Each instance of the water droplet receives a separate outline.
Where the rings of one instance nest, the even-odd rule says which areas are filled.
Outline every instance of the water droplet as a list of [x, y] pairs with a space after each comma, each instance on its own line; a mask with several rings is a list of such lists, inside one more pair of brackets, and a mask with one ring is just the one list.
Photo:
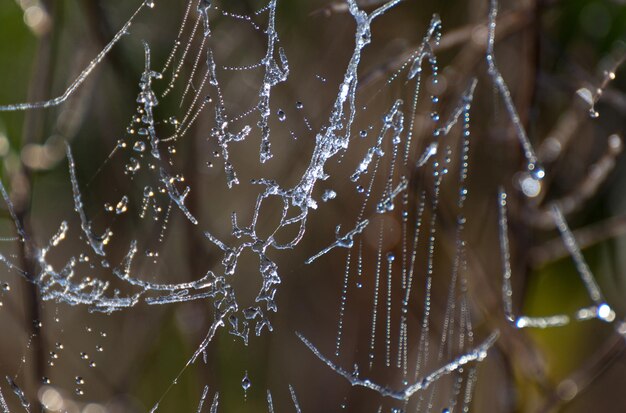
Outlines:
[[365, 189], [362, 185], [358, 185], [357, 188], [356, 187], [358, 193], [362, 193], [366, 190]]
[[244, 392], [248, 392], [247, 391], [251, 386], [251, 382], [249, 378], [248, 379], [248, 375], [247, 370], [241, 382]]
[[531, 175], [533, 179], [540, 180], [542, 180], [545, 176], [545, 171], [541, 166], [536, 163], [532, 163], [528, 165], [528, 170]]
[[303, 103], [299, 101], [297, 101], [296, 104], [296, 108], [300, 110], [301, 109], [303, 108]]
[[281, 109], [280, 108], [277, 112], [277, 116], [279, 120], [280, 121], [282, 122], [286, 120], [286, 116], [285, 112]]
[[125, 167], [127, 172], [131, 172], [131, 173], [135, 172], [140, 169], [140, 164], [138, 160], [134, 158], [131, 158], [129, 162]]
[[6, 283], [2, 283], [2, 287], [1, 287], [3, 292], [7, 292], [10, 291], [10, 286], [9, 284], [5, 282]]
[[84, 379], [80, 376], [76, 376], [75, 379], [76, 384], [84, 384]]
[[127, 196], [123, 196], [122, 198], [117, 204], [115, 208], [115, 213], [119, 215], [127, 211], [128, 198]]
[[140, 153], [145, 151], [146, 147], [146, 146], [145, 142], [141, 141], [136, 141], [134, 145], [133, 146], [133, 150]]
[[45, 384], [50, 384], [51, 382], [51, 380], [47, 377], [43, 376], [45, 377], [42, 377], [42, 383]]
[[96, 367], [96, 363], [95, 361], [91, 361], [89, 364], [89, 367], [94, 368]]
[[359, 133], [359, 134], [361, 138], [366, 138], [368, 134], [369, 133], [365, 130], [361, 130]]
[[103, 347], [99, 345], [96, 346], [96, 351], [101, 352], [103, 351]]
[[88, 359], [89, 357], [87, 353], [83, 352], [80, 353], [80, 358], [84, 360]]
[[84, 394], [83, 390], [80, 388], [76, 388], [75, 391], [76, 394], [79, 395], [79, 396]]
[[603, 303], [597, 307], [597, 314], [598, 318], [604, 321], [611, 322], [613, 321], [615, 317], [615, 313], [614, 312], [608, 304], [604, 303]]

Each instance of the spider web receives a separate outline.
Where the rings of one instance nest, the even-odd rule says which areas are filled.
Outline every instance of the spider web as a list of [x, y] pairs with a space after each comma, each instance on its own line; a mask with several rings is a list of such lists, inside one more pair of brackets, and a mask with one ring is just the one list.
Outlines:
[[[161, 41], [136, 39], [132, 29], [166, 7], [145, 0], [60, 97], [48, 101], [2, 106], [0, 110], [11, 112], [68, 106], [111, 52], [130, 36], [143, 55], [133, 110], [126, 125], [110, 125], [121, 138], [109, 145], [97, 169], [81, 165], [81, 141], [66, 144], [67, 200], [56, 227], [32, 228], [5, 188], [0, 187], [6, 208], [6, 249], [0, 257], [6, 269], [3, 297], [14, 302], [12, 285], [21, 282], [35, 289], [40, 316], [34, 320], [15, 372], [6, 373], [0, 404], [5, 411], [35, 411], [37, 402], [51, 410], [109, 411], [111, 403], [95, 401], [107, 392], [97, 388], [99, 370], [108, 352], [133, 359], [113, 337], [121, 325], [139, 328], [142, 318], [174, 311], [192, 331], [193, 347], [181, 355], [176, 373], [163, 377], [150, 406], [136, 407], [124, 401], [122, 409], [160, 411], [177, 405], [173, 394], [181, 381], [197, 376], [197, 411], [229, 411], [238, 405], [256, 411], [310, 411], [315, 402], [306, 374], [296, 373], [262, 348], [270, 340], [281, 341], [284, 349], [298, 348], [290, 361], [313, 370], [321, 388], [334, 387], [326, 408], [377, 411], [470, 411], [479, 366], [499, 339], [499, 329], [485, 325], [475, 328], [466, 215], [471, 173], [470, 154], [475, 144], [471, 120], [476, 89], [483, 83], [497, 91], [517, 137], [526, 163], [521, 186], [540, 185], [545, 173], [521, 122], [510, 93], [496, 63], [494, 50], [498, 4], [492, 0], [487, 28], [486, 82], [469, 77], [443, 102], [438, 87], [441, 77], [437, 53], [442, 35], [442, 20], [434, 14], [416, 48], [383, 80], [361, 79], [368, 50], [376, 46], [376, 24], [405, 6], [398, 0], [361, 5], [354, 0], [338, 6], [351, 21], [350, 48], [341, 73], [331, 81], [321, 72], [296, 75], [298, 50], [291, 53], [279, 28], [281, 7], [277, 0], [243, 12], [227, 2], [193, 1], [184, 4], [174, 45], [160, 49]], [[570, 321], [597, 318], [612, 324], [621, 335], [625, 329], [602, 294], [557, 203], [551, 207], [553, 219], [593, 304], [569, 316], [528, 317], [514, 314], [505, 189], [500, 189], [497, 200], [504, 319], [517, 328], [562, 326]], [[39, 385], [26, 384], [25, 370], [46, 347]], [[292, 90], [305, 82], [315, 85], [322, 97], [293, 99]], [[303, 288], [301, 274], [305, 274], [310, 292], [302, 294], [303, 304], [283, 297]], [[231, 363], [223, 377], [211, 372], [230, 353]], [[299, 321], [279, 314], [300, 310]], [[136, 332], [135, 339], [149, 341], [151, 334]], [[262, 46], [246, 48], [253, 40]]]

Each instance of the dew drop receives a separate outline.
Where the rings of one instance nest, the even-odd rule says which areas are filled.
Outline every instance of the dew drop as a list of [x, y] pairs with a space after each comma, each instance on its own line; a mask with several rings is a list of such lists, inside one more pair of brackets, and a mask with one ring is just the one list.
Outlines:
[[141, 141], [136, 141], [134, 145], [133, 146], [133, 150], [140, 153], [145, 151], [146, 147], [146, 146], [145, 142]]
[[598, 318], [604, 321], [611, 322], [613, 321], [615, 317], [615, 313], [614, 312], [608, 304], [604, 303], [603, 303], [597, 307], [597, 314]]
[[251, 382], [248, 376], [247, 370], [241, 382], [242, 387], [244, 391], [244, 393], [247, 393], [247, 391], [251, 386]]
[[134, 158], [131, 158], [129, 162], [125, 167], [127, 172], [135, 172], [139, 170], [140, 168], [140, 164], [138, 160]]
[[528, 170], [531, 175], [533, 179], [540, 180], [542, 180], [545, 176], [545, 171], [542, 167], [535, 163], [532, 163], [528, 165]]
[[128, 199], [128, 197], [127, 196], [123, 196], [121, 200], [117, 203], [115, 209], [115, 213], [119, 215], [127, 211]]

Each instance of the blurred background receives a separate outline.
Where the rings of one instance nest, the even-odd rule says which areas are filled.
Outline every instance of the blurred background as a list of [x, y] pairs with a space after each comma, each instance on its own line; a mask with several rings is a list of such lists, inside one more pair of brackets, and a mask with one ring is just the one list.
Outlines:
[[[558, 201], [617, 320], [625, 317], [626, 170], [622, 153], [626, 105], [626, 82], [620, 62], [626, 54], [626, 8], [621, 0], [526, 0], [500, 1], [495, 45], [497, 62], [547, 176], [541, 183], [527, 180], [525, 160], [506, 108], [486, 69], [488, 0], [436, 1], [405, 0], [372, 23], [372, 43], [363, 50], [350, 148], [327, 163], [328, 179], [319, 181], [313, 193], [319, 207], [308, 216], [306, 235], [294, 250], [270, 252], [282, 280], [276, 291], [277, 312], [265, 311], [274, 330], [251, 335], [248, 344], [220, 328], [204, 355], [177, 377], [206, 334], [215, 316], [211, 300], [150, 306], [144, 301], [108, 315], [44, 298], [40, 288], [4, 266], [0, 271], [0, 373], [8, 378], [0, 386], [12, 412], [21, 411], [18, 385], [33, 410], [92, 412], [148, 412], [158, 401], [161, 412], [195, 412], [206, 384], [209, 388], [205, 412], [217, 390], [222, 412], [267, 411], [267, 390], [271, 391], [275, 412], [295, 411], [290, 385], [303, 412], [349, 411], [354, 412], [463, 410], [490, 412], [626, 412], [624, 339], [614, 325], [594, 319], [545, 330], [514, 328], [504, 317], [502, 297], [502, 253], [498, 233], [498, 187], [507, 189], [514, 313], [532, 316], [573, 313], [592, 304], [551, 218], [550, 205]], [[78, 263], [74, 277], [107, 280], [122, 296], [138, 292], [111, 274], [128, 253], [130, 240], [138, 240], [141, 250], [132, 275], [150, 282], [179, 283], [199, 279], [209, 271], [223, 272], [223, 252], [205, 238], [204, 231], [233, 244], [231, 213], [236, 212], [239, 225], [249, 225], [260, 188], [251, 179], [275, 179], [284, 189], [296, 185], [310, 161], [317, 133], [325, 127], [354, 47], [354, 20], [341, 1], [277, 1], [276, 29], [289, 63], [289, 78], [272, 89], [270, 122], [273, 159], [259, 164], [258, 96], [264, 73], [260, 65], [267, 49], [268, 12], [258, 0], [232, 2], [214, 1], [209, 13], [212, 30], [209, 40], [217, 66], [220, 91], [200, 81], [206, 70], [206, 51], [199, 25], [185, 60], [180, 56], [198, 15], [194, 1], [185, 27], [186, 1], [157, 2], [152, 10], [144, 6], [131, 27], [66, 103], [52, 108], [0, 113], [0, 172], [18, 218], [33, 245], [44, 247], [66, 220], [69, 234], [46, 258], [59, 269], [73, 257]], [[3, 0], [0, 4], [0, 105], [60, 96], [141, 5], [138, 1]], [[427, 340], [432, 350], [421, 371], [430, 371], [473, 347], [497, 329], [501, 336], [476, 371], [476, 385], [467, 387], [472, 369], [445, 378], [432, 391], [421, 392], [403, 404], [347, 382], [310, 351], [295, 334], [299, 332], [348, 373], [358, 364], [360, 374], [393, 389], [412, 382], [399, 368], [385, 365], [385, 318], [390, 319], [396, 349], [405, 288], [399, 282], [408, 273], [411, 252], [415, 255], [413, 294], [407, 306], [408, 361], [412, 377], [418, 358], [425, 308], [429, 308]], [[148, 152], [136, 151], [139, 83], [146, 64], [142, 40], [150, 45], [152, 69], [161, 70], [174, 46], [178, 50], [163, 80], [156, 81], [158, 130], [165, 137], [185, 117], [191, 96], [206, 102], [182, 137], [161, 144], [167, 163], [183, 189], [191, 188], [185, 204], [201, 224], [195, 226], [166, 197], [145, 197], [146, 186], [158, 192], [160, 182]], [[349, 178], [369, 148], [375, 146], [383, 117], [398, 98], [403, 100], [404, 138], [413, 131], [405, 165], [388, 139], [370, 190], [365, 177], [356, 184]], [[473, 77], [478, 80], [471, 108], [467, 182], [458, 181], [463, 168], [463, 130], [459, 124], [441, 140], [438, 154], [420, 169], [415, 164], [433, 139], [433, 130], [453, 113]], [[70, 144], [83, 201], [95, 232], [113, 231], [105, 262], [89, 253], [74, 206], [65, 143]], [[241, 184], [227, 188], [223, 155], [212, 131], [220, 95], [235, 131], [249, 124], [253, 130], [244, 141], [230, 143], [229, 158]], [[433, 47], [438, 62], [425, 63], [414, 114], [415, 80], [407, 80], [407, 64], [421, 44], [434, 12], [442, 19], [441, 41]], [[17, 240], [12, 217], [3, 202], [0, 252], [28, 274], [38, 274], [35, 252]], [[243, 309], [253, 304], [262, 282], [257, 256], [245, 251], [230, 282]], [[336, 240], [335, 231], [347, 233], [359, 217], [371, 220], [352, 248], [335, 248], [308, 265], [303, 262]], [[408, 178], [408, 189], [397, 198], [395, 210], [378, 215], [374, 208], [390, 181], [397, 185], [400, 175]], [[283, 205], [272, 197], [263, 204], [258, 231], [267, 233], [276, 227]], [[458, 195], [466, 185], [462, 255], [458, 250]], [[181, 62], [174, 90], [163, 97], [177, 63]], [[358, 3], [369, 13], [383, 2], [364, 0]], [[424, 303], [430, 264], [433, 297]], [[378, 309], [376, 340], [372, 340], [373, 307]], [[417, 248], [409, 249], [417, 227], [422, 230]], [[438, 187], [435, 170], [450, 169]], [[334, 190], [337, 198], [321, 201], [326, 190]], [[334, 357], [341, 322], [341, 353]], [[442, 344], [442, 334], [456, 343], [453, 348]], [[429, 236], [434, 237], [434, 255], [429, 255]], [[598, 98], [591, 117], [589, 97]], [[384, 257], [396, 253], [394, 265]], [[282, 231], [285, 240], [296, 234]], [[424, 214], [418, 213], [424, 195]]]

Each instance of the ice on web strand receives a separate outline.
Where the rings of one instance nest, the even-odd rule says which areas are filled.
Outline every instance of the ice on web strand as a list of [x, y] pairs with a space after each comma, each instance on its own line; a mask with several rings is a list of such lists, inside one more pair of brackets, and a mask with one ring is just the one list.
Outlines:
[[352, 230], [347, 233], [343, 236], [340, 236], [339, 234], [341, 227], [340, 225], [337, 226], [335, 231], [337, 239], [334, 243], [319, 252], [306, 260], [304, 264], [310, 264], [318, 258], [325, 254], [331, 250], [338, 247], [345, 248], [351, 248], [354, 244], [354, 238], [357, 234], [361, 234], [370, 222], [366, 219], [358, 223], [356, 227]]
[[[503, 188], [500, 188], [498, 196], [499, 224], [499, 233], [503, 270], [502, 297], [505, 317], [518, 328], [544, 328], [564, 326], [570, 322], [570, 317], [566, 315], [556, 315], [541, 317], [514, 316], [512, 300], [513, 292], [511, 282], [510, 248], [508, 234], [507, 203], [507, 195]], [[587, 308], [583, 308], [577, 311], [574, 318], [578, 320], [584, 320], [592, 318], [596, 318], [606, 322], [614, 322], [615, 314], [611, 307], [606, 303], [598, 285], [586, 262], [570, 229], [562, 213], [557, 205], [553, 205], [552, 210], [554, 219], [566, 247], [575, 264], [576, 268], [594, 306]]]
[[[109, 282], [96, 279], [85, 278], [80, 281], [73, 281], [78, 261], [75, 257], [71, 257], [60, 270], [55, 270], [53, 266], [47, 262], [47, 254], [65, 239], [69, 230], [68, 224], [64, 221], [48, 243], [47, 247], [42, 248], [32, 245], [36, 262], [38, 266], [37, 274], [28, 274], [17, 266], [4, 256], [0, 256], [0, 261], [10, 270], [18, 272], [23, 278], [38, 285], [44, 300], [54, 300], [72, 305], [88, 305], [91, 311], [110, 313], [120, 309], [134, 306], [143, 294], [150, 292], [167, 291], [179, 301], [185, 301], [201, 298], [187, 295], [189, 290], [201, 290], [211, 289], [202, 296], [216, 296], [212, 272], [194, 282], [175, 284], [161, 284], [145, 282], [130, 276], [130, 268], [132, 260], [137, 251], [136, 241], [132, 242], [128, 253], [122, 265], [123, 269], [117, 268], [112, 272], [130, 285], [140, 287], [142, 291], [126, 297], [121, 297], [116, 293], [108, 298], [105, 294], [109, 286]], [[74, 200], [76, 211], [80, 217], [82, 230], [87, 238], [87, 242], [97, 255], [105, 257], [104, 247], [107, 243], [92, 234], [90, 225], [83, 208], [74, 169], [74, 163], [71, 153], [68, 148], [68, 158], [70, 165], [70, 172], [74, 194]], [[4, 186], [0, 182], [0, 190], [19, 234], [23, 237], [19, 242], [29, 242], [15, 214], [14, 210]], [[105, 260], [100, 264], [105, 268], [109, 267]], [[146, 298], [147, 303], [158, 298]], [[166, 303], [165, 297], [160, 298]], [[111, 235], [108, 229], [105, 233]]]
[[46, 101], [5, 105], [0, 106], [0, 111], [22, 111], [40, 108], [45, 108], [57, 106], [63, 103], [79, 88], [95, 69], [104, 59], [111, 50], [120, 40], [123, 36], [129, 33], [130, 28], [138, 14], [146, 7], [153, 8], [155, 3], [151, 0], [144, 0], [141, 4], [131, 16], [120, 30], [116, 33], [112, 39], [98, 54], [69, 86], [62, 95]]
[[491, 77], [493, 82], [504, 102], [507, 111], [515, 129], [519, 141], [522, 147], [523, 153], [527, 161], [527, 170], [535, 180], [540, 180], [544, 178], [545, 172], [539, 163], [534, 150], [520, 119], [509, 90], [496, 64], [494, 49], [495, 39], [496, 21], [498, 9], [498, 4], [497, 0], [491, 0], [490, 7], [488, 29], [488, 40], [486, 57], [488, 68], [488, 73]]
[[459, 357], [430, 373], [415, 381], [415, 383], [407, 386], [400, 390], [394, 390], [374, 382], [369, 379], [360, 378], [357, 365], [353, 374], [337, 365], [325, 356], [308, 340], [301, 333], [296, 333], [300, 339], [309, 349], [313, 354], [337, 374], [345, 379], [353, 386], [364, 387], [377, 392], [382, 396], [398, 400], [405, 401], [419, 391], [424, 390], [444, 376], [451, 373], [468, 364], [474, 362], [479, 362], [485, 359], [488, 351], [493, 345], [497, 339], [499, 334], [498, 332], [494, 332], [481, 344], [474, 349]]

